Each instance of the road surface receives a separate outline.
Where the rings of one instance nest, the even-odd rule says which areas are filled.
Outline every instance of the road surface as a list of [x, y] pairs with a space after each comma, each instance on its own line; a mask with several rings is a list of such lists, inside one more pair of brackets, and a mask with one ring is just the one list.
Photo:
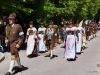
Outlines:
[[[100, 66], [98, 67], [97, 68], [97, 64], [100, 64], [100, 32], [98, 32], [97, 37], [94, 39], [88, 42], [87, 46], [88, 48], [84, 50], [82, 54], [81, 55], [77, 55], [77, 57], [76, 61], [68, 61], [64, 59], [64, 49], [59, 47], [62, 45], [59, 45], [55, 48], [54, 53], [55, 54], [59, 56], [51, 60], [49, 58], [45, 57], [44, 58], [44, 54], [39, 54], [41, 55], [35, 58], [27, 58], [26, 55], [25, 50], [21, 50], [20, 53], [21, 60], [22, 64], [27, 68], [24, 71], [16, 73], [15, 75], [100, 75]], [[0, 63], [0, 75], [4, 75], [4, 73], [8, 71], [10, 62], [10, 53], [5, 53], [5, 59], [4, 61]]]

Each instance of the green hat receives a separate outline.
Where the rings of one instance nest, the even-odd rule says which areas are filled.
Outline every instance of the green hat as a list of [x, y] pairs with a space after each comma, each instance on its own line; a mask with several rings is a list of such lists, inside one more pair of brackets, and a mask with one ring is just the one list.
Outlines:
[[12, 13], [9, 15], [9, 19], [15, 19], [16, 18], [16, 14], [15, 13]]

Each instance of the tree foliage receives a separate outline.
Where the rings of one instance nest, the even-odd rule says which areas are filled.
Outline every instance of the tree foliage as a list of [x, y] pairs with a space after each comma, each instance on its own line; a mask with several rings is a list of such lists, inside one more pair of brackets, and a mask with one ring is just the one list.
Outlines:
[[72, 20], [76, 22], [81, 20], [84, 19], [97, 19], [95, 20], [99, 19], [100, 15], [99, 16], [100, 8], [100, 0], [0, 0], [0, 11], [1, 9], [0, 15], [4, 15], [7, 14], [7, 15], [12, 12], [16, 12], [24, 22], [28, 21], [32, 19], [33, 19], [37, 22], [41, 22], [43, 21], [47, 22], [49, 20], [53, 18], [51, 17], [60, 18], [62, 19], [63, 18], [67, 20]]

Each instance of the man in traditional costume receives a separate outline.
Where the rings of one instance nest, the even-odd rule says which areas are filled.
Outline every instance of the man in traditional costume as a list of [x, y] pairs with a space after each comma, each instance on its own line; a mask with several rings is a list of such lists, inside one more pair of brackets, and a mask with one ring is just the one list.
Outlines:
[[62, 27], [60, 25], [57, 30], [58, 36], [58, 43], [61, 44], [62, 43], [63, 31]]
[[65, 45], [66, 42], [66, 38], [67, 34], [66, 31], [67, 25], [68, 24], [64, 23], [63, 30], [63, 37], [62, 35], [64, 44], [62, 47], [61, 45], [61, 48], [65, 48], [66, 43]]
[[82, 49], [84, 50], [86, 47], [87, 42], [86, 39], [86, 29], [84, 25], [82, 26], [83, 28], [83, 33], [82, 37], [83, 35], [82, 42]]
[[47, 39], [48, 46], [47, 49], [49, 49], [49, 53], [48, 57], [49, 55], [51, 60], [53, 57], [53, 49], [54, 45], [53, 47], [54, 43], [53, 45], [54, 42], [54, 38], [53, 40], [54, 34], [54, 30], [52, 22], [51, 24], [50, 22], [49, 26], [46, 31]]
[[[6, 43], [9, 42], [10, 49], [11, 55], [11, 59], [10, 66], [8, 72], [4, 75], [12, 75], [13, 74], [13, 70], [15, 62], [17, 62], [19, 69], [20, 70], [22, 70], [23, 66], [21, 64], [19, 54], [18, 52], [21, 45], [23, 41], [24, 37], [24, 33], [22, 29], [21, 25], [15, 23], [15, 19], [16, 15], [14, 14], [10, 14], [9, 17], [9, 24], [6, 28]], [[8, 41], [7, 42], [7, 40], [8, 40]]]

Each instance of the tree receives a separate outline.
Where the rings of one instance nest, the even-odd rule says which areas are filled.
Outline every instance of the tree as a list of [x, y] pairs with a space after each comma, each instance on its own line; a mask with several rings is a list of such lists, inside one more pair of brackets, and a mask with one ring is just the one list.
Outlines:
[[49, 22], [47, 21], [53, 18], [57, 20], [55, 23], [60, 24], [56, 22], [59, 22], [60, 19], [73, 20], [75, 22], [79, 21], [83, 19], [100, 19], [96, 17], [99, 17], [100, 17], [100, 16], [98, 16], [100, 11], [100, 0], [7, 0], [3, 1], [5, 0], [0, 0], [0, 11], [1, 9], [0, 15], [6, 15], [4, 14], [8, 15], [13, 12], [17, 13], [17, 14], [20, 18], [22, 22], [28, 22], [30, 20], [34, 20], [34, 21], [39, 23], [44, 21], [45, 23]]

